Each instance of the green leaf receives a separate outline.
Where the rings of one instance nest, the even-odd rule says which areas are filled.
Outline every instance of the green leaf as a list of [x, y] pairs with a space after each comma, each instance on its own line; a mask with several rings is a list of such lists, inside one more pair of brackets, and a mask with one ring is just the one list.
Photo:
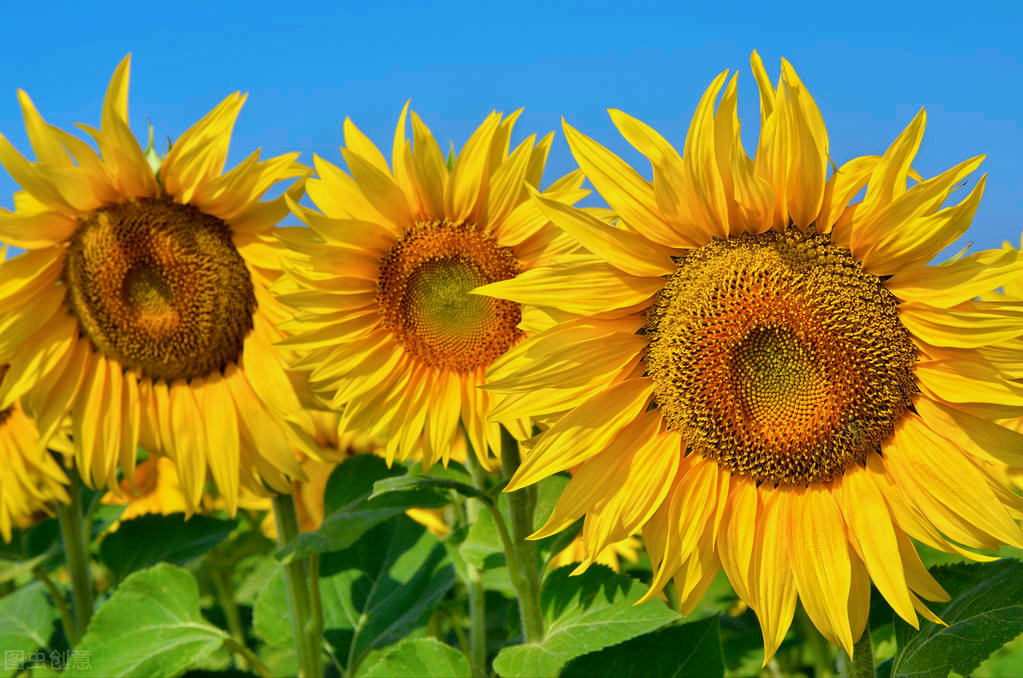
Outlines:
[[118, 582], [131, 573], [161, 562], [183, 565], [202, 556], [228, 537], [235, 525], [234, 521], [225, 521], [203, 516], [193, 516], [186, 521], [183, 514], [166, 515], [148, 515], [122, 522], [117, 531], [107, 535], [100, 546], [100, 559], [111, 570]]
[[953, 598], [944, 607], [932, 606], [933, 611], [949, 626], [943, 626], [921, 620], [921, 628], [917, 632], [901, 620], [896, 620], [896, 637], [900, 648], [891, 663], [891, 676], [907, 678], [943, 678], [952, 670], [963, 675], [969, 675], [994, 651], [1023, 632], [1023, 563], [1012, 558], [981, 564], [958, 563], [931, 568], [931, 573]]
[[377, 526], [349, 549], [323, 556], [320, 567], [322, 598], [325, 615], [325, 635], [339, 657], [347, 657], [346, 668], [351, 674], [369, 650], [395, 643], [427, 620], [435, 603], [441, 599], [454, 583], [454, 569], [447, 560], [444, 548], [424, 527], [404, 516]]
[[356, 542], [371, 528], [413, 507], [439, 507], [448, 503], [446, 498], [439, 497], [435, 491], [419, 489], [388, 493], [371, 499], [374, 483], [380, 480], [401, 475], [403, 470], [399, 467], [388, 469], [384, 460], [373, 455], [355, 455], [338, 466], [328, 480], [324, 498], [325, 518], [319, 530], [301, 535], [293, 542], [278, 552], [278, 557], [285, 562], [305, 557], [313, 553], [335, 551], [347, 548]]
[[283, 577], [279, 564], [275, 573], [259, 594], [253, 607], [253, 632], [269, 646], [283, 648], [290, 647], [294, 644]]
[[470, 678], [471, 668], [465, 656], [455, 649], [432, 638], [424, 638], [408, 639], [398, 644], [364, 672], [360, 673], [360, 678]]
[[[487, 493], [467, 484], [449, 479], [415, 475], [405, 475], [378, 480], [373, 486], [373, 491], [370, 500], [388, 493], [415, 490], [437, 491], [446, 490], [453, 490], [465, 496], [477, 498], [489, 504], [493, 504], [493, 498]], [[440, 499], [446, 502], [446, 497], [441, 496]]]
[[[434, 604], [442, 598], [454, 582], [454, 572], [443, 547], [424, 527], [403, 515], [373, 528], [348, 549], [322, 555], [320, 563], [320, 586], [324, 617], [325, 638], [348, 673], [352, 673], [370, 650], [395, 643], [428, 619]], [[257, 599], [254, 610], [253, 631], [269, 645], [287, 647], [293, 643], [282, 577], [278, 573]]]
[[4, 557], [0, 557], [0, 583], [14, 580], [21, 576], [30, 572], [38, 566], [43, 564], [54, 555], [57, 551], [56, 545], [46, 552], [31, 558], [21, 559], [9, 559]]
[[684, 676], [698, 676], [702, 678], [718, 678], [724, 676], [724, 663], [720, 639], [720, 629], [718, 617], [711, 618], [667, 628], [640, 636], [601, 651], [588, 654], [573, 660], [559, 674], [560, 678], [613, 678], [640, 675], [660, 676], [666, 678], [680, 678]]
[[632, 605], [645, 593], [643, 584], [623, 575], [617, 575], [607, 567], [595, 565], [579, 576], [570, 577], [571, 566], [558, 569], [548, 576], [541, 594], [541, 605], [545, 619], [545, 636], [543, 641], [507, 647], [501, 650], [494, 661], [494, 669], [505, 678], [520, 676], [554, 676], [564, 664], [576, 657], [614, 645], [662, 627], [679, 616], [656, 599], [637, 606]]
[[113, 594], [99, 609], [76, 651], [87, 654], [89, 668], [69, 668], [64, 677], [95, 676], [114, 677], [131, 676], [174, 677], [201, 663], [221, 647], [228, 634], [209, 623], [200, 615], [198, 584], [188, 571], [162, 562], [151, 568], [137, 572], [126, 578]]
[[20, 653], [26, 656], [41, 647], [47, 647], [57, 614], [42, 584], [38, 582], [33, 582], [0, 599], [0, 649], [6, 652]]

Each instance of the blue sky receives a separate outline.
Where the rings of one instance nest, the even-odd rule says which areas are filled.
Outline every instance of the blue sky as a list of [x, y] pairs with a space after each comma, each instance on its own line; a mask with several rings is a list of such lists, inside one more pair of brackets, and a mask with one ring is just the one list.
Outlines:
[[[979, 247], [997, 247], [1005, 238], [1017, 244], [1023, 224], [1023, 51], [1019, 38], [1023, 9], [1001, 3], [733, 3], [686, 8], [686, 3], [442, 3], [305, 3], [103, 3], [101, 8], [80, 3], [21, 3], [4, 8], [6, 32], [0, 48], [0, 131], [20, 149], [29, 150], [15, 92], [25, 88], [47, 120], [68, 129], [75, 120], [98, 125], [103, 94], [113, 69], [128, 50], [134, 53], [130, 105], [132, 127], [144, 138], [147, 116], [161, 138], [177, 136], [230, 91], [249, 91], [232, 143], [231, 164], [259, 145], [267, 155], [299, 150], [307, 163], [315, 152], [340, 165], [341, 123], [347, 115], [380, 146], [389, 148], [397, 115], [407, 98], [445, 146], [449, 138], [459, 147], [488, 111], [525, 108], [515, 136], [558, 130], [545, 181], [549, 182], [574, 167], [560, 128], [560, 116], [621, 155], [649, 177], [649, 165], [616, 133], [604, 109], [615, 106], [644, 120], [681, 147], [689, 119], [704, 88], [723, 68], [740, 69], [740, 109], [748, 149], [753, 147], [759, 118], [756, 89], [748, 66], [750, 50], [758, 49], [774, 78], [782, 55], [790, 59], [817, 101], [828, 127], [835, 162], [857, 155], [882, 152], [922, 105], [928, 110], [928, 131], [914, 166], [928, 177], [974, 154], [987, 153], [988, 188], [967, 239]], [[0, 206], [10, 207], [15, 184], [0, 170]]]

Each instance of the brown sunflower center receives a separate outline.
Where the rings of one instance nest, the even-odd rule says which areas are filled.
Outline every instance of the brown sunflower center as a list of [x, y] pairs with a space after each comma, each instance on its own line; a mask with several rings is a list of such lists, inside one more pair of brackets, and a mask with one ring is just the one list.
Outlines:
[[466, 372], [488, 365], [507, 350], [522, 334], [516, 327], [521, 318], [520, 306], [513, 302], [468, 293], [476, 287], [514, 277], [519, 271], [519, 265], [512, 251], [499, 245], [493, 237], [470, 224], [445, 222], [419, 223], [403, 235], [384, 255], [379, 267], [378, 302], [385, 324], [408, 352], [422, 362], [431, 366]]
[[909, 334], [897, 316], [897, 300], [876, 276], [866, 273], [848, 251], [832, 245], [829, 236], [790, 230], [716, 240], [682, 257], [650, 313], [646, 330], [652, 336], [646, 365], [655, 387], [655, 400], [670, 428], [680, 431], [692, 449], [737, 474], [760, 481], [799, 485], [828, 480], [880, 448], [907, 407], [915, 390], [913, 375], [915, 353]]
[[252, 329], [256, 302], [250, 274], [232, 241], [229, 227], [220, 219], [166, 198], [141, 198], [100, 208], [80, 219], [80, 225], [71, 239], [64, 271], [71, 309], [84, 333], [97, 350], [152, 379], [200, 378], [240, 360], [245, 335]]

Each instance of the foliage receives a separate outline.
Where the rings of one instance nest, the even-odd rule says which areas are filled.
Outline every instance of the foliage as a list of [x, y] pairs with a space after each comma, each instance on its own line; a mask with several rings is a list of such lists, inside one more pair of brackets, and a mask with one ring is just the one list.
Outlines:
[[[681, 618], [667, 599], [634, 605], [645, 591], [651, 572], [646, 560], [617, 572], [597, 564], [572, 577], [572, 566], [553, 570], [544, 566], [578, 531], [579, 525], [540, 542], [544, 639], [524, 643], [520, 611], [502, 540], [500, 521], [510, 522], [508, 503], [499, 479], [478, 488], [458, 463], [424, 474], [419, 467], [387, 466], [381, 459], [363, 455], [340, 464], [327, 482], [324, 525], [280, 551], [258, 531], [262, 514], [243, 511], [233, 520], [222, 514], [149, 516], [114, 524], [119, 513], [111, 512], [90, 534], [94, 583], [101, 591], [95, 616], [80, 644], [71, 649], [62, 630], [71, 603], [58, 531], [52, 519], [16, 534], [13, 543], [0, 551], [0, 585], [9, 587], [0, 601], [0, 647], [22, 654], [20, 665], [34, 676], [291, 676], [298, 672], [281, 564], [314, 553], [323, 618], [322, 657], [328, 675], [357, 678], [471, 676], [468, 601], [474, 576], [484, 589], [485, 668], [490, 676], [673, 676], [832, 675], [839, 653], [818, 635], [801, 610], [775, 658], [764, 668], [759, 624], [754, 614], [739, 601], [722, 573], [691, 615]], [[958, 562], [922, 549], [932, 573], [951, 595], [950, 602], [929, 606], [948, 626], [922, 621], [918, 631], [896, 617], [875, 591], [870, 619], [881, 676], [919, 678], [953, 674], [996, 677], [1019, 675], [1023, 621], [1023, 564], [1013, 558], [982, 564]], [[439, 539], [403, 513], [410, 507], [443, 508], [451, 532]], [[533, 526], [543, 525], [568, 478], [556, 476], [540, 483]]]

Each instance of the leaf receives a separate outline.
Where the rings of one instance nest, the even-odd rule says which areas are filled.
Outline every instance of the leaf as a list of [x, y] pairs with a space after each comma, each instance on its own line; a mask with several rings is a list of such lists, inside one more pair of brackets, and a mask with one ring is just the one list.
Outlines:
[[448, 645], [442, 643], [432, 637], [409, 639], [401, 642], [365, 671], [360, 674], [360, 678], [469, 678], [471, 674], [470, 664], [462, 653]]
[[640, 674], [670, 678], [680, 678], [684, 676], [699, 676], [703, 678], [718, 678], [724, 676], [724, 663], [720, 638], [720, 628], [718, 616], [669, 628], [640, 636], [598, 652], [594, 652], [572, 660], [559, 674], [560, 678], [615, 678]]
[[335, 468], [328, 480], [324, 498], [325, 518], [319, 530], [300, 535], [295, 541], [278, 551], [278, 558], [286, 562], [318, 552], [329, 552], [348, 548], [373, 527], [413, 507], [439, 507], [448, 503], [446, 498], [441, 498], [432, 490], [415, 489], [399, 492], [391, 492], [371, 499], [374, 483], [380, 480], [401, 475], [402, 470], [399, 466], [388, 470], [385, 460], [372, 455], [354, 455]]
[[42, 584], [38, 582], [33, 582], [0, 599], [0, 647], [5, 653], [12, 652], [27, 655], [41, 647], [47, 647], [57, 614]]
[[[423, 490], [430, 491], [453, 490], [465, 496], [477, 498], [489, 504], [493, 504], [493, 498], [485, 492], [464, 483], [442, 478], [435, 478], [427, 476], [409, 475], [381, 479], [374, 484], [370, 500], [388, 493], [412, 490]], [[447, 497], [439, 497], [447, 503]]]
[[99, 609], [77, 650], [89, 659], [87, 668], [72, 667], [62, 675], [68, 678], [79, 676], [95, 676], [114, 677], [131, 676], [174, 677], [199, 664], [222, 646], [227, 634], [206, 621], [200, 614], [198, 585], [189, 571], [161, 562], [154, 567], [137, 572], [126, 578], [109, 599]]
[[[351, 674], [370, 650], [393, 644], [426, 621], [435, 603], [442, 598], [454, 582], [454, 572], [443, 547], [424, 527], [403, 515], [373, 528], [348, 549], [322, 555], [320, 563], [320, 585], [324, 619], [325, 637], [336, 655], [346, 666], [346, 673]], [[282, 577], [278, 573], [259, 596], [254, 609], [254, 632], [270, 646], [291, 646], [292, 638]]]
[[921, 620], [921, 630], [915, 631], [901, 620], [896, 620], [896, 635], [899, 647], [891, 665], [891, 676], [906, 678], [943, 678], [952, 670], [963, 675], [969, 675], [994, 651], [1023, 632], [1023, 563], [1013, 559], [1004, 559], [984, 564], [959, 563], [931, 568], [931, 573], [953, 598], [940, 610], [938, 605], [932, 608], [948, 627]]
[[51, 558], [57, 551], [56, 545], [46, 552], [31, 558], [23, 559], [14, 559], [0, 558], [0, 583], [14, 580], [24, 574], [28, 573]]
[[202, 556], [228, 537], [236, 522], [220, 520], [204, 516], [193, 516], [186, 521], [183, 514], [166, 515], [148, 515], [122, 522], [117, 531], [107, 535], [99, 547], [100, 558], [119, 581], [131, 573], [161, 562], [183, 565]]
[[494, 661], [494, 669], [505, 678], [520, 676], [554, 676], [564, 664], [576, 657], [614, 645], [659, 628], [679, 617], [659, 601], [653, 600], [638, 606], [633, 605], [643, 594], [643, 585], [627, 576], [615, 574], [605, 566], [595, 565], [579, 576], [570, 577], [571, 566], [558, 569], [548, 576], [541, 594], [541, 606], [544, 614], [546, 635], [542, 641], [507, 647], [501, 650]]

